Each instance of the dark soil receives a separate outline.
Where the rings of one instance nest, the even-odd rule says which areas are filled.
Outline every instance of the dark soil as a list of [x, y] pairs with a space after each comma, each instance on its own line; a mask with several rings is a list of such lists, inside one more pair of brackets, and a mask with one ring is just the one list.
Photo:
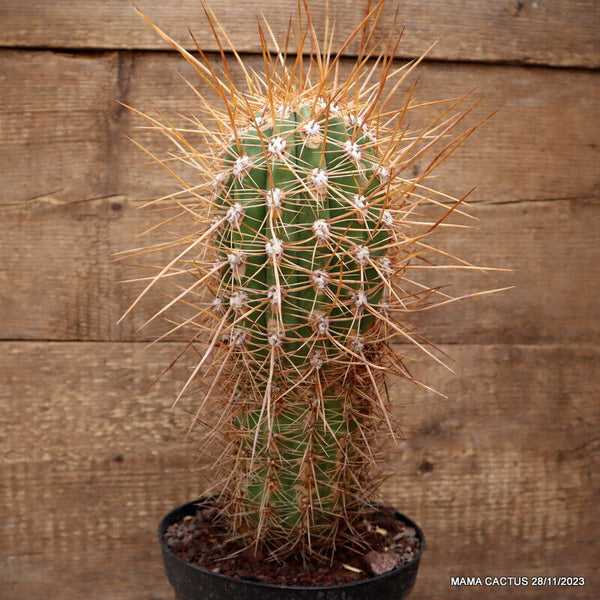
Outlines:
[[267, 560], [265, 555], [250, 548], [237, 547], [233, 542], [224, 542], [228, 529], [219, 521], [217, 509], [200, 505], [195, 515], [186, 516], [182, 521], [170, 526], [164, 535], [164, 541], [171, 550], [188, 562], [214, 572], [240, 579], [287, 586], [329, 586], [359, 581], [385, 572], [402, 565], [413, 559], [420, 549], [420, 541], [415, 530], [396, 518], [394, 509], [386, 507], [380, 507], [365, 514], [363, 519], [364, 537], [370, 549], [362, 554], [350, 551], [338, 551], [333, 560], [326, 563], [299, 557], [291, 557], [281, 562]]

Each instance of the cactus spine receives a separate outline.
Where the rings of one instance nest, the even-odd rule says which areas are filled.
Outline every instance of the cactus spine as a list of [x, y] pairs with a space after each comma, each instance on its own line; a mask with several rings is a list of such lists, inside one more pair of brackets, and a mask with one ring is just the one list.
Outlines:
[[[390, 35], [384, 55], [374, 62], [367, 50], [384, 1], [368, 12], [349, 40], [360, 38], [359, 59], [345, 78], [339, 77], [340, 59], [320, 50], [312, 22], [297, 32], [296, 60], [287, 60], [287, 49], [271, 56], [261, 27], [265, 73], [258, 76], [236, 55], [247, 87], [240, 89], [233, 82], [227, 62], [219, 75], [202, 52], [199, 60], [155, 27], [186, 59], [225, 105], [221, 112], [197, 89], [204, 118], [179, 128], [142, 115], [176, 144], [179, 162], [194, 169], [193, 181], [178, 175], [183, 191], [170, 197], [192, 225], [191, 233], [182, 239], [183, 250], [153, 277], [140, 297], [158, 282], [189, 278], [192, 282], [176, 284], [176, 295], [155, 317], [177, 304], [192, 310], [173, 330], [190, 329], [192, 342], [203, 341], [203, 354], [181, 392], [205, 388], [196, 417], [204, 421], [208, 398], [217, 412], [204, 448], [219, 440], [225, 447], [217, 462], [224, 475], [222, 486], [234, 535], [281, 555], [297, 551], [321, 554], [352, 537], [354, 520], [379, 480], [374, 471], [381, 429], [394, 430], [384, 382], [389, 374], [412, 380], [402, 356], [390, 342], [396, 336], [433, 356], [423, 340], [406, 326], [404, 318], [439, 294], [445, 303], [450, 296], [412, 278], [411, 269], [425, 256], [437, 253], [425, 240], [460, 203], [425, 186], [424, 179], [472, 130], [448, 138], [465, 113], [453, 113], [453, 102], [420, 131], [410, 131], [403, 120], [412, 107], [410, 97], [396, 109], [388, 107], [414, 64], [396, 67], [393, 60], [397, 44]], [[421, 176], [409, 176], [411, 165], [435, 144], [447, 139]], [[201, 136], [209, 149], [190, 141], [190, 134]], [[311, 53], [304, 57], [306, 38], [313, 40]], [[433, 218], [420, 210], [433, 208], [442, 212]], [[214, 32], [220, 28], [213, 15], [209, 16]], [[162, 164], [173, 172], [172, 162]]]

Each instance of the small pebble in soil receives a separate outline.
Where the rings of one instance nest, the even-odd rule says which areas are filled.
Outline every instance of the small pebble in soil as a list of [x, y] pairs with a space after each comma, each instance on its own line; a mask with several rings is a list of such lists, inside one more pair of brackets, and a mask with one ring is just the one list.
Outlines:
[[392, 570], [398, 565], [399, 559], [398, 555], [395, 553], [390, 551], [380, 552], [373, 550], [365, 555], [364, 559], [372, 575], [377, 576]]

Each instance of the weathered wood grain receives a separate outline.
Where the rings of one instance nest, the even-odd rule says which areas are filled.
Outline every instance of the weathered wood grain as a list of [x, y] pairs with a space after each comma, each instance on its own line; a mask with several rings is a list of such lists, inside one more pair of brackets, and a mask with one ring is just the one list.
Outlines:
[[3, 539], [0, 552], [0, 599], [5, 600], [39, 597], [58, 599], [171, 599], [172, 593], [162, 573], [161, 559], [154, 532], [159, 519], [167, 509], [199, 495], [208, 478], [198, 471], [197, 451], [183, 438], [190, 419], [185, 410], [171, 414], [168, 410], [178, 386], [173, 380], [160, 383], [145, 397], [143, 391], [157, 374], [158, 363], [172, 356], [173, 345], [145, 353], [141, 344], [23, 344], [1, 344], [0, 389], [2, 452], [0, 505]]
[[[426, 598], [473, 598], [473, 589], [449, 587], [451, 575], [546, 575], [566, 570], [574, 576], [579, 571], [586, 579], [586, 589], [484, 588], [486, 598], [595, 598], [598, 581], [594, 574], [595, 559], [591, 557], [577, 566], [572, 560], [579, 546], [588, 544], [593, 557], [600, 529], [600, 480], [598, 473], [600, 446], [597, 427], [599, 412], [597, 404], [600, 365], [597, 345], [528, 347], [510, 346], [454, 347], [449, 349], [467, 369], [453, 374], [423, 367], [419, 373], [448, 399], [419, 394], [412, 400], [406, 386], [396, 386], [392, 393], [399, 403], [409, 397], [399, 411], [407, 429], [406, 445], [390, 455], [391, 464], [397, 465], [400, 481], [390, 482], [390, 498], [408, 496], [412, 514], [418, 514], [430, 533], [430, 551], [429, 584], [418, 587]], [[465, 531], [471, 517], [477, 532]], [[583, 512], [575, 517], [578, 505]], [[416, 485], [419, 496], [412, 496]]]
[[[400, 23], [407, 26], [400, 52], [402, 56], [419, 56], [434, 40], [441, 40], [430, 56], [444, 60], [509, 61], [566, 66], [598, 67], [600, 60], [597, 41], [600, 9], [594, 0], [504, 1], [489, 3], [478, 0], [435, 0], [424, 3], [417, 0], [404, 0], [387, 3], [378, 30], [381, 36], [387, 34], [398, 5]], [[22, 2], [18, 0], [5, 0], [0, 9], [0, 45], [20, 47], [154, 49], [167, 47], [134, 11], [130, 3], [122, 0], [71, 2], [64, 0], [53, 2]], [[275, 6], [265, 0], [249, 3], [222, 0], [211, 3], [239, 52], [255, 52], [259, 50], [256, 22], [261, 14], [266, 15], [276, 36], [281, 40], [288, 26], [289, 19], [297, 14], [297, 0], [280, 0]], [[192, 30], [205, 50], [217, 50], [201, 5], [191, 0], [163, 2], [155, 0], [141, 0], [136, 4], [152, 19], [172, 36], [192, 48], [193, 44], [188, 30]], [[330, 0], [331, 21], [336, 24], [335, 47], [339, 47], [359, 22], [367, 5], [367, 1]], [[321, 38], [325, 29], [325, 2], [312, 1], [310, 5], [316, 27]], [[354, 44], [348, 48], [348, 53], [357, 52]]]
[[[170, 376], [144, 397], [139, 392], [175, 352], [174, 344], [162, 344], [142, 353], [142, 344], [6, 342], [0, 344], [0, 423], [3, 433], [2, 491], [0, 498], [4, 536], [0, 564], [3, 600], [16, 600], [44, 592], [55, 600], [169, 598], [154, 537], [155, 522], [170, 506], [198, 495], [210, 479], [209, 473], [197, 471], [206, 461], [196, 462], [194, 438], [187, 442], [182, 439], [194, 401], [187, 399], [171, 413], [166, 410], [179, 384]], [[443, 400], [398, 381], [391, 389], [407, 439], [389, 454], [389, 466], [398, 473], [385, 487], [385, 499], [417, 520], [426, 530], [428, 545], [414, 598], [467, 597], [472, 591], [450, 588], [450, 575], [561, 575], [586, 577], [585, 588], [561, 588], [560, 598], [593, 600], [600, 591], [595, 573], [594, 553], [597, 548], [600, 494], [598, 437], [599, 351], [594, 345], [494, 346], [447, 347], [469, 370], [450, 375], [437, 366], [417, 364], [416, 373], [449, 397]], [[560, 597], [532, 588], [519, 590], [519, 598]], [[488, 598], [509, 598], [514, 588], [486, 590]]]
[[[149, 159], [126, 138], [131, 136], [160, 155], [170, 149], [164, 137], [139, 129], [146, 122], [118, 105], [118, 100], [155, 115], [158, 110], [171, 119], [197, 112], [194, 95], [181, 78], [181, 74], [197, 82], [181, 57], [160, 53], [105, 53], [91, 56], [54, 53], [5, 51], [0, 54], [0, 69], [6, 75], [0, 119], [3, 142], [0, 153], [3, 168], [0, 174], [0, 204], [12, 204], [47, 196], [69, 202], [120, 194], [147, 200], [173, 191], [173, 181], [160, 169], [135, 168]], [[463, 145], [439, 171], [434, 184], [459, 196], [477, 186], [474, 198], [498, 201], [593, 197], [599, 195], [598, 146], [600, 123], [598, 116], [598, 73], [513, 67], [485, 67], [434, 63], [419, 68], [416, 102], [461, 96], [475, 88], [474, 97], [486, 96], [470, 123], [498, 109], [498, 113]], [[432, 111], [411, 112], [407, 120], [414, 128], [425, 123]], [[393, 103], [400, 107], [405, 101], [404, 93], [398, 93]], [[236, 81], [242, 81], [239, 68], [231, 67]], [[417, 170], [427, 166], [422, 159], [413, 166]], [[258, 58], [250, 58], [250, 65], [258, 67]], [[342, 74], [350, 65], [344, 61]]]
[[[457, 295], [515, 285], [513, 290], [452, 304], [416, 315], [409, 322], [434, 343], [518, 343], [596, 342], [600, 333], [600, 279], [595, 275], [600, 257], [600, 204], [584, 199], [476, 205], [472, 210], [479, 220], [474, 230], [442, 231], [431, 240], [441, 248], [481, 266], [514, 269], [504, 273], [483, 273], [448, 271], [412, 271], [411, 276], [429, 285], [452, 284], [449, 293]], [[117, 325], [118, 320], [142, 289], [142, 283], [121, 285], [115, 282], [152, 273], [112, 260], [111, 253], [140, 245], [134, 236], [157, 222], [161, 216], [137, 210], [136, 203], [117, 196], [85, 202], [68, 203], [44, 201], [0, 209], [0, 313], [0, 337], [6, 339], [105, 340], [149, 339], [166, 331], [166, 325], [159, 322], [138, 333], [138, 328], [166, 302], [159, 293], [149, 294], [130, 318]], [[138, 263], [166, 264], [176, 251]], [[450, 264], [448, 260], [431, 255], [437, 264]]]
[[2, 203], [22, 201], [42, 196], [52, 196], [77, 201], [108, 194], [112, 157], [115, 141], [114, 117], [117, 107], [118, 89], [119, 55], [115, 53], [82, 57], [52, 52], [24, 52], [2, 51], [0, 55], [0, 71], [3, 76], [0, 109], [0, 129], [4, 143], [0, 147]]

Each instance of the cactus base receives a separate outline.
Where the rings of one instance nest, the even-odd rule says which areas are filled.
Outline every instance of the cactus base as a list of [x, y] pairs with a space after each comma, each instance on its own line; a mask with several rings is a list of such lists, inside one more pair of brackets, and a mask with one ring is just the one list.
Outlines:
[[324, 587], [300, 587], [282, 586], [255, 582], [222, 575], [189, 563], [172, 552], [164, 542], [164, 535], [169, 526], [182, 520], [187, 516], [194, 515], [199, 505], [210, 505], [210, 499], [201, 499], [181, 506], [168, 513], [161, 521], [158, 528], [158, 536], [161, 547], [166, 576], [175, 592], [175, 600], [255, 600], [363, 600], [367, 598], [376, 598], [380, 600], [401, 600], [408, 597], [415, 583], [421, 555], [425, 547], [425, 539], [422, 531], [413, 521], [396, 512], [397, 518], [416, 530], [420, 543], [420, 549], [414, 559], [398, 568], [378, 576], [356, 582]]

